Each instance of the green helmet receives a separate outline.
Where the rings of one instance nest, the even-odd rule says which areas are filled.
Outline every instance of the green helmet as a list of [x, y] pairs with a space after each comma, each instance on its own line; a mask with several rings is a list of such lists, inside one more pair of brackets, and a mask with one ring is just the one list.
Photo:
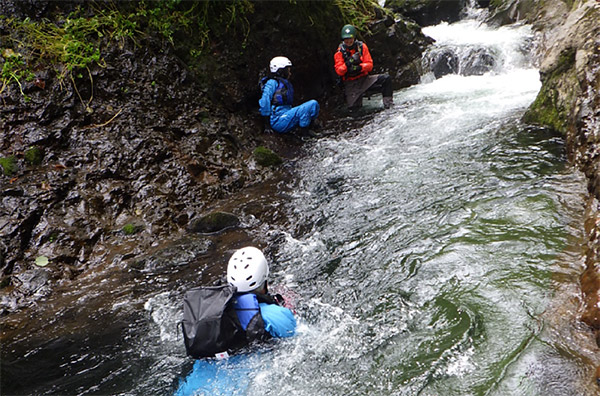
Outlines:
[[341, 37], [342, 39], [351, 38], [356, 38], [356, 36], [357, 32], [355, 27], [351, 25], [348, 24], [343, 27], [341, 33]]

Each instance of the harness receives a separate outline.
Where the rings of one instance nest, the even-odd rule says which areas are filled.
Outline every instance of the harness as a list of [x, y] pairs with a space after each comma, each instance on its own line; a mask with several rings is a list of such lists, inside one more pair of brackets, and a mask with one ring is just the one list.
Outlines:
[[[342, 42], [339, 47], [339, 50], [342, 54], [345, 62], [350, 62], [352, 57], [352, 55], [350, 52], [350, 47], [348, 47]], [[362, 58], [363, 52], [363, 42], [361, 41], [356, 40], [355, 43], [357, 46], [357, 51], [360, 55]]]
[[261, 79], [260, 84], [261, 91], [268, 80], [274, 79], [279, 83], [275, 91], [271, 102], [272, 106], [293, 105], [293, 98], [294, 92], [293, 87], [289, 81], [278, 76], [269, 76]]
[[344, 61], [348, 67], [349, 71], [346, 73], [345, 77], [354, 77], [360, 74], [361, 71], [354, 73], [350, 71], [350, 66], [354, 64], [355, 62], [353, 58], [353, 54], [351, 54], [350, 49], [356, 45], [356, 49], [355, 54], [358, 53], [361, 60], [363, 53], [363, 42], [356, 40], [352, 47], [348, 47], [342, 42], [338, 49], [342, 54]]

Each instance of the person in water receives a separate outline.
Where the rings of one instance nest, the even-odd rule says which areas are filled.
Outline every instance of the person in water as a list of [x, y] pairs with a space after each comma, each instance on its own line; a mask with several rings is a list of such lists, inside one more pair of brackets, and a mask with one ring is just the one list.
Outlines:
[[238, 289], [233, 298], [233, 306], [248, 341], [268, 339], [272, 337], [277, 338], [290, 337], [294, 335], [296, 327], [296, 320], [291, 310], [283, 306], [283, 298], [279, 295], [271, 295], [268, 291], [268, 284], [269, 266], [263, 253], [257, 248], [249, 246], [237, 250], [230, 258], [227, 269], [227, 281]]
[[382, 93], [384, 108], [388, 109], [393, 106], [393, 96], [392, 82], [390, 76], [386, 73], [382, 74], [368, 75], [373, 69], [373, 61], [367, 44], [361, 41], [356, 40], [357, 31], [355, 27], [351, 25], [346, 25], [342, 28], [341, 35], [342, 41], [334, 55], [334, 65], [337, 75], [341, 77], [344, 87], [346, 101], [349, 108], [354, 109], [362, 107], [362, 99], [364, 94], [378, 93]]
[[270, 74], [261, 80], [262, 95], [259, 101], [260, 113], [264, 120], [266, 131], [274, 130], [279, 133], [286, 133], [299, 126], [304, 132], [308, 132], [309, 127], [317, 128], [319, 124], [317, 120], [320, 108], [317, 100], [310, 100], [298, 106], [293, 107], [293, 100], [294, 92], [293, 87], [289, 80], [291, 76], [291, 69], [292, 63], [287, 57], [279, 56], [274, 58], [270, 61], [269, 68]]

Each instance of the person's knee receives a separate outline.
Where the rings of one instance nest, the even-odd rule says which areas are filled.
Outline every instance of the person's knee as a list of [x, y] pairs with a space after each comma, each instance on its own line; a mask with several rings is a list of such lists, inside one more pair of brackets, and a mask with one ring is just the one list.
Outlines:
[[310, 100], [307, 102], [307, 106], [309, 110], [309, 112], [312, 118], [318, 116], [320, 110], [320, 106], [318, 102], [315, 100]]

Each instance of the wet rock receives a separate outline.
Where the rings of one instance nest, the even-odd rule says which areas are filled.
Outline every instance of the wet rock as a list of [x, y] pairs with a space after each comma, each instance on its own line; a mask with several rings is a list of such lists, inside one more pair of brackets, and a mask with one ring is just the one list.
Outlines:
[[214, 245], [210, 240], [202, 238], [190, 237], [186, 237], [172, 243], [169, 247], [160, 249], [145, 256], [140, 259], [136, 260], [130, 264], [131, 267], [144, 272], [159, 273], [165, 271], [169, 272], [174, 268], [186, 266], [196, 262], [199, 258], [204, 256], [210, 252]]
[[458, 0], [454, 1], [442, 0], [420, 0], [416, 1], [394, 0], [386, 0], [385, 7], [412, 19], [422, 26], [436, 25], [442, 22], [447, 22], [451, 23], [459, 20], [461, 16], [461, 12], [467, 3], [467, 0]]
[[230, 213], [222, 212], [213, 212], [203, 216], [191, 222], [188, 228], [189, 232], [204, 233], [213, 233], [238, 226], [240, 222], [237, 216]]
[[496, 56], [489, 51], [491, 50], [484, 48], [476, 48], [469, 52], [469, 53], [460, 63], [460, 74], [465, 76], [478, 75], [482, 75], [493, 70], [496, 65]]
[[22, 294], [26, 296], [31, 295], [39, 291], [47, 285], [50, 279], [50, 272], [45, 269], [35, 268], [23, 272], [13, 277], [12, 281], [18, 291]]
[[439, 78], [445, 75], [452, 74], [457, 74], [459, 70], [459, 62], [458, 57], [452, 49], [446, 48], [441, 48], [438, 50], [433, 50], [427, 54], [426, 63], [428, 69], [434, 74], [435, 78]]
[[[419, 65], [424, 49], [434, 41], [430, 38], [423, 35], [419, 26], [401, 18], [395, 20], [389, 16], [372, 22], [369, 26], [370, 34], [366, 36], [365, 40], [374, 59], [375, 73], [388, 72], [393, 78], [393, 89], [398, 89], [419, 83]], [[398, 48], [403, 48], [399, 52]]]

